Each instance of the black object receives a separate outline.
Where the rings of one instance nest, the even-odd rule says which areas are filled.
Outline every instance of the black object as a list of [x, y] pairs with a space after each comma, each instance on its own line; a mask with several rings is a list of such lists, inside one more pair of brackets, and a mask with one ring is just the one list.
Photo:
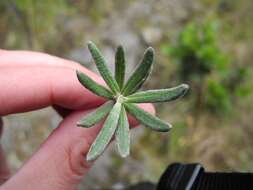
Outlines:
[[199, 164], [184, 164], [177, 163], [169, 165], [161, 177], [157, 186], [157, 190], [253, 190], [253, 173], [246, 173], [232, 172], [228, 173], [216, 172], [205, 172], [204, 168]]

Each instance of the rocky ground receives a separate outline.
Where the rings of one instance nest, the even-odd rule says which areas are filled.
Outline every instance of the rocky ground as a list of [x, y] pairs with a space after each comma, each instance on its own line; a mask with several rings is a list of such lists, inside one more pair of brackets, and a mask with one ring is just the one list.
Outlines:
[[[138, 62], [145, 48], [151, 45], [154, 46], [163, 41], [164, 37], [176, 31], [188, 18], [201, 9], [201, 5], [194, 0], [140, 0], [136, 1], [122, 1], [119, 3], [112, 3], [112, 1], [105, 3], [103, 11], [100, 15], [96, 22], [92, 18], [85, 15], [71, 16], [67, 18], [59, 18], [58, 23], [64, 32], [64, 36], [63, 40], [72, 40], [73, 36], [78, 36], [77, 44], [66, 44], [72, 47], [66, 51], [63, 47], [62, 53], [58, 50], [56, 54], [80, 63], [96, 72], [95, 68], [85, 44], [89, 40], [96, 42], [104, 54], [112, 70], [114, 62], [114, 52], [117, 45], [122, 44], [126, 51], [128, 75]], [[138, 144], [143, 133], [144, 134], [145, 128], [134, 129], [132, 133], [132, 138], [133, 152], [128, 158], [124, 159], [119, 158], [114, 149], [113, 144], [107, 150], [98, 160], [88, 175], [84, 179], [80, 189], [98, 189], [108, 187], [120, 188], [130, 184], [134, 184], [145, 180], [156, 182], [162, 172], [161, 164], [156, 161], [159, 160], [150, 156], [150, 151], [143, 151], [141, 155], [134, 153], [143, 148]], [[8, 116], [4, 118], [5, 128], [2, 142], [12, 168], [13, 172], [17, 171], [28, 158], [37, 150], [39, 146], [48, 136], [53, 129], [57, 126], [61, 119], [50, 107], [39, 111]], [[205, 150], [205, 145], [212, 141], [207, 141], [198, 149], [200, 152]], [[149, 169], [151, 161], [152, 165], [155, 169]], [[156, 48], [157, 56], [159, 55], [160, 50]], [[156, 74], [160, 74], [161, 70], [156, 70]], [[94, 10], [88, 13], [94, 15]], [[161, 140], [159, 135], [155, 140]], [[167, 118], [166, 113], [161, 116]], [[149, 81], [151, 86], [153, 81]], [[79, 36], [80, 32], [84, 34]]]

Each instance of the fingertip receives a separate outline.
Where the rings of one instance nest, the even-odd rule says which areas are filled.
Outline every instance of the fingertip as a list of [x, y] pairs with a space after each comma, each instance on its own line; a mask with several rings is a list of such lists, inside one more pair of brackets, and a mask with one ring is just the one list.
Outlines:
[[139, 106], [139, 107], [153, 115], [155, 115], [156, 111], [154, 105], [150, 103], [142, 103], [137, 105]]
[[[156, 112], [155, 109], [154, 105], [150, 103], [141, 103], [136, 105], [149, 113], [153, 115], [155, 115]], [[129, 120], [130, 125], [133, 127], [137, 126], [138, 124], [139, 126], [139, 122], [130, 114], [128, 118]]]

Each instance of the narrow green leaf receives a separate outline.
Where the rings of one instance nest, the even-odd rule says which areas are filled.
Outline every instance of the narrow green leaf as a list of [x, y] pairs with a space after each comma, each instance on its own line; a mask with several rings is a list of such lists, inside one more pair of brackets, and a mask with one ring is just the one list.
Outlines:
[[154, 56], [154, 51], [152, 47], [150, 47], [145, 51], [144, 56], [141, 62], [137, 68], [128, 80], [125, 86], [123, 87], [122, 94], [126, 96], [138, 90], [142, 85], [150, 74], [152, 67]]
[[138, 92], [127, 97], [125, 99], [126, 102], [135, 103], [144, 103], [148, 102], [151, 103], [160, 102], [171, 101], [183, 96], [187, 91], [189, 88], [190, 87], [186, 84], [182, 84], [178, 86], [173, 88], [164, 89], [154, 90], [150, 90], [146, 91]]
[[77, 126], [88, 128], [92, 126], [102, 120], [109, 112], [112, 108], [114, 103], [113, 101], [109, 101], [105, 103], [92, 112], [87, 115], [77, 123]]
[[103, 56], [98, 49], [94, 43], [90, 42], [89, 41], [88, 46], [89, 50], [94, 60], [98, 70], [105, 81], [112, 91], [115, 96], [120, 90], [118, 85], [116, 81], [113, 77], [111, 73], [107, 67], [106, 64], [106, 62]]
[[115, 57], [115, 78], [118, 84], [120, 89], [122, 89], [123, 85], [124, 85], [125, 71], [125, 58], [124, 51], [122, 46], [119, 46], [117, 49]]
[[124, 157], [128, 156], [130, 151], [130, 134], [129, 125], [126, 113], [124, 106], [122, 106], [122, 107], [119, 119], [118, 127], [116, 131], [116, 142], [118, 150], [121, 156]]
[[122, 104], [118, 102], [116, 102], [108, 116], [101, 130], [95, 140], [91, 146], [87, 155], [87, 161], [90, 161], [96, 159], [104, 150], [110, 141], [117, 127], [118, 122]]
[[165, 132], [170, 130], [171, 126], [170, 124], [165, 122], [143, 110], [139, 108], [135, 105], [131, 103], [124, 103], [124, 105], [129, 113], [135, 117], [139, 122], [152, 129], [158, 131]]
[[80, 72], [81, 71], [76, 71], [77, 77], [79, 81], [83, 86], [91, 91], [97, 95], [100, 96], [110, 99], [114, 98], [113, 97], [112, 93], [107, 89], [101, 85], [97, 83], [92, 79], [85, 74]]

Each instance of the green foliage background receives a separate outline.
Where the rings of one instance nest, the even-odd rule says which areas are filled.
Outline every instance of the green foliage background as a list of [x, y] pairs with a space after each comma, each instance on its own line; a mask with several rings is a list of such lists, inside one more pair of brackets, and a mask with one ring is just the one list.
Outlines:
[[[252, 24], [253, 14], [253, 4], [251, 0], [238, 1], [234, 0], [201, 0], [191, 1], [187, 0], [171, 1], [119, 1], [109, 0], [104, 3], [100, 1], [80, 0], [43, 0], [1, 0], [0, 5], [0, 49], [24, 49], [44, 52], [79, 61], [87, 67], [91, 67], [89, 58], [79, 59], [72, 55], [78, 50], [85, 52], [84, 46], [88, 40], [96, 41], [102, 49], [113, 50], [120, 43], [133, 40], [138, 45], [133, 51], [138, 53], [134, 55], [127, 49], [129, 60], [139, 60], [145, 47], [152, 46], [156, 51], [156, 61], [151, 79], [145, 84], [144, 88], [160, 88], [173, 86], [182, 82], [190, 84], [191, 89], [188, 95], [183, 99], [171, 104], [156, 105], [159, 116], [166, 120], [173, 122], [175, 128], [168, 134], [157, 134], [144, 128], [132, 133], [133, 139], [131, 157], [123, 160], [112, 152], [109, 156], [109, 165], [106, 170], [109, 180], [100, 180], [93, 171], [90, 179], [104, 187], [120, 182], [124, 184], [134, 183], [143, 180], [157, 181], [159, 176], [168, 164], [175, 162], [201, 162], [208, 170], [230, 170], [253, 171], [253, 151], [252, 147], [253, 128], [252, 124], [253, 112], [252, 90], [253, 84], [252, 72], [253, 48], [253, 28]], [[22, 122], [29, 123], [32, 129], [25, 132], [32, 143], [25, 144], [26, 148], [18, 147], [14, 149], [6, 147], [14, 171], [27, 159], [49, 133], [52, 127], [57, 125], [56, 115], [50, 110], [46, 110], [41, 114], [22, 115]], [[27, 139], [15, 134], [11, 143], [22, 144]], [[8, 125], [15, 125], [16, 117], [10, 116], [6, 118]], [[125, 41], [118, 36], [124, 35], [128, 37]], [[32, 132], [36, 139], [32, 140]], [[84, 186], [89, 186], [86, 180]], [[142, 165], [141, 169], [135, 165]], [[102, 169], [98, 166], [95, 170]], [[18, 132], [24, 135], [22, 131]]]

